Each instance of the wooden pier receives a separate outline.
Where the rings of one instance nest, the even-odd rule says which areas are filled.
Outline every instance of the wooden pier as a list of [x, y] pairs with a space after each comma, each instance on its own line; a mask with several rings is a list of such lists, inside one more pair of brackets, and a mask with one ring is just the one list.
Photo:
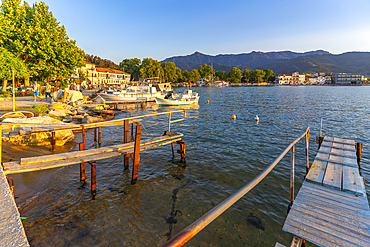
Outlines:
[[316, 157], [305, 179], [290, 210], [284, 225], [283, 230], [292, 234], [300, 238], [319, 246], [370, 246], [370, 212], [364, 182], [364, 178], [360, 176], [359, 168], [362, 145], [351, 140], [329, 137], [325, 137], [323, 141]]

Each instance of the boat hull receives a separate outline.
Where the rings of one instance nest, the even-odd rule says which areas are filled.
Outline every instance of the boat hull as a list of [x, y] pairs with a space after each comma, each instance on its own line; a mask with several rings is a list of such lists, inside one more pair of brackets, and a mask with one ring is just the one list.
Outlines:
[[186, 105], [197, 104], [198, 102], [199, 97], [194, 98], [196, 99], [183, 100], [165, 99], [157, 98], [155, 99], [157, 104], [160, 106], [177, 106]]

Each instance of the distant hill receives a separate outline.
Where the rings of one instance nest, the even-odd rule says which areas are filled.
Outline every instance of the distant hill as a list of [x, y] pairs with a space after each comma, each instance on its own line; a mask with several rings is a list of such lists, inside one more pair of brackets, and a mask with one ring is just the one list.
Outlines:
[[202, 64], [212, 64], [215, 71], [222, 70], [229, 72], [232, 67], [237, 67], [243, 70], [247, 68], [252, 69], [272, 69], [276, 74], [291, 73], [298, 71], [302, 73], [321, 72], [330, 72], [337, 73], [342, 72], [362, 74], [366, 76], [370, 76], [370, 52], [351, 52], [335, 55], [322, 50], [299, 53], [290, 51], [270, 52], [255, 52], [239, 54], [231, 54], [211, 56], [198, 52], [185, 56], [178, 56], [167, 58], [161, 62], [174, 62], [180, 69], [190, 71], [197, 68]]

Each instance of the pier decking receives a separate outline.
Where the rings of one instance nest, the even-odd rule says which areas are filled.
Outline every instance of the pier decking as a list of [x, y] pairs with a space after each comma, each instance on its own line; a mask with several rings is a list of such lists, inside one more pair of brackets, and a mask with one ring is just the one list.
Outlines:
[[325, 137], [316, 157], [290, 210], [284, 225], [283, 230], [319, 246], [370, 246], [370, 212], [363, 178], [360, 175], [356, 155], [355, 142], [351, 140], [329, 137]]

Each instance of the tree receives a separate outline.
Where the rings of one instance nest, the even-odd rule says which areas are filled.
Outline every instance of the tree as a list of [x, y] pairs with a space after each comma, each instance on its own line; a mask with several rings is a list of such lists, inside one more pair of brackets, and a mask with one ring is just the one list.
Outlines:
[[270, 69], [266, 69], [262, 71], [266, 72], [265, 73], [264, 79], [267, 83], [269, 81], [273, 81], [275, 80], [275, 76], [274, 72]]
[[217, 78], [218, 76], [219, 80], [224, 80], [226, 81], [228, 77], [228, 73], [224, 71], [216, 71], [215, 74]]
[[212, 74], [213, 76], [215, 72], [214, 71], [210, 65], [205, 64], [198, 66], [198, 71], [202, 79], [203, 78], [209, 79]]
[[137, 58], [132, 58], [134, 59], [125, 59], [121, 62], [119, 66], [123, 71], [128, 73], [131, 74], [131, 80], [135, 80], [138, 81], [140, 76], [140, 72], [141, 60]]
[[174, 62], [165, 62], [161, 64], [161, 66], [163, 70], [163, 77], [166, 82], [174, 82], [181, 78], [181, 69], [177, 67], [176, 66]]
[[[38, 77], [41, 79], [49, 77], [68, 77], [74, 73], [74, 68], [83, 66], [84, 58], [84, 52], [76, 46], [76, 41], [70, 40], [66, 33], [64, 26], [60, 26], [47, 5], [43, 2], [38, 3], [34, 3], [32, 7], [25, 1], [22, 6], [20, 0], [3, 0], [0, 9], [0, 13], [3, 17], [3, 19], [10, 20], [11, 23], [6, 32], [0, 32], [1, 45], [16, 56], [22, 59], [27, 67], [29, 76]], [[4, 30], [4, 23], [0, 23], [0, 31]]]
[[99, 67], [103, 68], [118, 69], [118, 70], [121, 69], [123, 68], [120, 66], [119, 66], [110, 60], [106, 59], [103, 59], [97, 56], [91, 55], [86, 54], [85, 56], [85, 60], [88, 62], [92, 63]]
[[253, 74], [254, 76], [254, 81], [258, 83], [262, 82], [264, 77], [265, 77], [265, 72], [262, 70], [256, 69]]
[[237, 83], [241, 81], [242, 71], [239, 69], [235, 67], [233, 67], [230, 72], [229, 74], [229, 78], [232, 83]]
[[191, 73], [186, 70], [185, 69], [182, 73], [182, 77], [183, 81], [189, 83], [190, 81], [190, 75]]
[[161, 66], [160, 62], [151, 58], [144, 58], [140, 69], [140, 74], [142, 78], [145, 78], [156, 77], [160, 74], [163, 78], [163, 70]]
[[23, 78], [26, 74], [26, 67], [22, 60], [15, 56], [7, 50], [4, 48], [0, 47], [0, 79], [2, 79], [3, 83], [2, 87], [2, 91], [6, 91], [7, 84], [7, 80], [11, 80], [12, 78], [12, 69], [14, 72], [14, 77], [17, 78]]
[[247, 69], [245, 69], [242, 74], [242, 81], [248, 83], [250, 81], [251, 77], [252, 71], [250, 71]]
[[190, 72], [190, 76], [189, 78], [190, 82], [197, 82], [201, 77], [198, 71], [198, 70], [195, 69]]

